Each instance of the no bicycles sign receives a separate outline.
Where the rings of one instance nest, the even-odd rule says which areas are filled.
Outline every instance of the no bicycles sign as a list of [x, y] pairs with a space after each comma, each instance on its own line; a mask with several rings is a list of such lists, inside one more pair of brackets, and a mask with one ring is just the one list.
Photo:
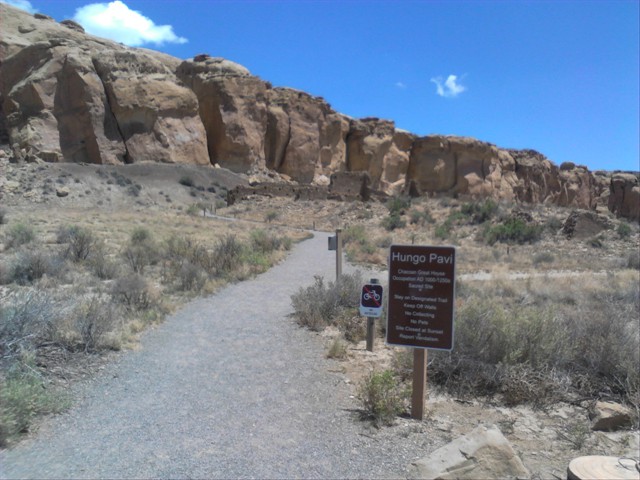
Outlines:
[[382, 310], [382, 303], [383, 289], [382, 285], [376, 284], [365, 284], [362, 289], [360, 307], [360, 315], [373, 318], [381, 316]]

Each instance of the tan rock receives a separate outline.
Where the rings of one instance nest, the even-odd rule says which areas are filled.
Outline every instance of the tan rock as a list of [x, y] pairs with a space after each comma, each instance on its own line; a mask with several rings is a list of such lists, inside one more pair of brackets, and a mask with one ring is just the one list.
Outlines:
[[64, 186], [60, 187], [57, 187], [56, 190], [56, 195], [61, 198], [66, 197], [70, 194], [70, 190], [68, 187]]
[[591, 429], [595, 431], [615, 431], [632, 425], [632, 421], [633, 415], [630, 409], [620, 404], [613, 402], [608, 402], [598, 401], [590, 413], [590, 417], [592, 421], [592, 425]]
[[266, 98], [267, 84], [257, 77], [250, 75], [249, 71], [243, 67], [227, 60], [202, 55], [195, 59], [182, 62], [177, 69], [177, 76], [196, 93], [199, 105], [199, 114], [206, 130], [209, 155], [212, 163], [217, 163], [236, 172], [245, 172], [254, 167], [265, 167], [265, 138], [267, 127], [267, 107]]
[[610, 192], [608, 200], [608, 209], [619, 217], [623, 217], [640, 222], [640, 181], [637, 174], [625, 173], [615, 173], [610, 180]]
[[409, 468], [409, 478], [414, 479], [434, 480], [493, 479], [506, 479], [529, 478], [530, 474], [507, 440], [494, 424], [488, 427], [480, 426], [468, 434], [461, 437], [433, 452], [424, 458], [411, 464]]

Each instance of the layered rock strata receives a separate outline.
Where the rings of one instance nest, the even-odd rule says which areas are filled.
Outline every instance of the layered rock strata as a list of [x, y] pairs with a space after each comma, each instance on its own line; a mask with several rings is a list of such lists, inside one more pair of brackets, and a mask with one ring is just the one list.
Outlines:
[[567, 162], [559, 167], [534, 150], [508, 150], [471, 138], [435, 135], [419, 136], [396, 128], [392, 121], [375, 118], [354, 119], [333, 110], [325, 100], [291, 88], [275, 88], [236, 63], [204, 54], [183, 61], [152, 50], [136, 49], [85, 34], [80, 26], [71, 22], [58, 23], [43, 14], [32, 15], [0, 3], [0, 142], [12, 145], [15, 158], [39, 158], [43, 160], [108, 164], [150, 162], [218, 165], [240, 173], [271, 170], [302, 184], [326, 185], [334, 172], [366, 172], [370, 189], [392, 195], [404, 192], [412, 195], [455, 194], [592, 209], [604, 205], [620, 216], [637, 220], [639, 197], [637, 176], [614, 176], [609, 183], [580, 166]]

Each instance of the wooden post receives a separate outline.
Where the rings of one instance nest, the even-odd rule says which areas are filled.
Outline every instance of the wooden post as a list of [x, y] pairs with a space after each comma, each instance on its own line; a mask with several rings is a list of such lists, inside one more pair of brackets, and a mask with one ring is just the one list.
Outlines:
[[412, 402], [411, 417], [419, 420], [423, 420], [425, 407], [425, 396], [427, 380], [427, 353], [426, 349], [418, 348], [414, 348], [413, 373], [413, 381]]
[[336, 229], [336, 280], [337, 282], [342, 274], [342, 229]]
[[[367, 351], [373, 352], [374, 343], [375, 335], [375, 317], [367, 317], [366, 347]], [[370, 284], [374, 285], [379, 284], [379, 280], [375, 278], [370, 278]]]

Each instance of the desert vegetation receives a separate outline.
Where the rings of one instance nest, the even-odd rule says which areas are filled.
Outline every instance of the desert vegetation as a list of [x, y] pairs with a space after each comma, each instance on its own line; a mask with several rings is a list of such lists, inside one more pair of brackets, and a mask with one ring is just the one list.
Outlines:
[[52, 218], [43, 211], [30, 213], [17, 209], [4, 209], [0, 238], [4, 246], [0, 258], [0, 446], [28, 429], [39, 414], [61, 411], [71, 402], [65, 389], [68, 363], [83, 364], [89, 368], [101, 356], [134, 344], [138, 333], [193, 296], [213, 291], [228, 282], [239, 281], [266, 270], [292, 247], [292, 238], [277, 228], [251, 230], [241, 226], [220, 225], [214, 221], [179, 211], [171, 215], [69, 210]]
[[[431, 387], [460, 399], [483, 398], [509, 406], [524, 405], [543, 409], [559, 402], [574, 404], [608, 399], [624, 403], [640, 412], [640, 333], [636, 324], [640, 314], [640, 274], [637, 257], [638, 227], [623, 221], [613, 222], [596, 234], [573, 239], [563, 233], [562, 209], [523, 208], [490, 200], [463, 202], [452, 199], [410, 201], [403, 198], [386, 203], [387, 218], [395, 217], [396, 229], [386, 229], [387, 219], [376, 230], [366, 223], [366, 216], [354, 211], [353, 222], [344, 229], [345, 248], [350, 259], [367, 269], [386, 264], [386, 250], [391, 243], [440, 243], [444, 241], [458, 246], [458, 271], [488, 271], [490, 275], [475, 279], [473, 274], [457, 283], [455, 349], [451, 352], [431, 352], [429, 356], [429, 375]], [[364, 338], [364, 319], [358, 317], [358, 289], [350, 290], [350, 285], [365, 283], [347, 276], [335, 283], [316, 277], [314, 286], [300, 291], [292, 297], [298, 323], [316, 331], [331, 327], [339, 329], [339, 335], [331, 337], [327, 356], [338, 359], [354, 358], [353, 348]], [[359, 396], [364, 416], [380, 426], [408, 408], [407, 389], [411, 380], [412, 358], [410, 349], [384, 347], [392, 351], [391, 358], [360, 379]], [[510, 277], [509, 272], [523, 267], [530, 272]], [[379, 336], [384, 337], [384, 317], [377, 322]], [[576, 257], [577, 252], [589, 256], [589, 261]], [[359, 325], [361, 334], [354, 335]]]

